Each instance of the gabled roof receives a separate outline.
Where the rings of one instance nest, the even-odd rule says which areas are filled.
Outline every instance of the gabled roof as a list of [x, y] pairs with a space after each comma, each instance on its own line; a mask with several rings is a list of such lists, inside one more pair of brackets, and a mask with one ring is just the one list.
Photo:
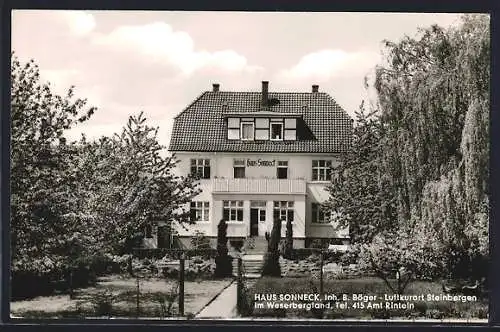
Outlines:
[[279, 100], [279, 104], [270, 107], [271, 112], [294, 115], [301, 114], [305, 123], [313, 134], [312, 138], [307, 140], [287, 141], [244, 141], [227, 139], [227, 125], [225, 118], [229, 114], [239, 113], [253, 115], [261, 111], [261, 92], [246, 92], [206, 91], [175, 118], [170, 142], [169, 151], [228, 152], [286, 152], [337, 153], [345, 151], [349, 144], [352, 131], [352, 120], [342, 108], [335, 102], [331, 96], [323, 92], [299, 93], [269, 92], [269, 98]]

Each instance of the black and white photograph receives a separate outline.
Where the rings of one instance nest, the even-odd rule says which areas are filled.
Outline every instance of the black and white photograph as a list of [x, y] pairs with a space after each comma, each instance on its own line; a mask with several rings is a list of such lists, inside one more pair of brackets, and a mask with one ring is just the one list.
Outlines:
[[489, 316], [489, 285], [490, 15], [478, 13], [176, 11], [74, 10], [16, 10], [11, 13], [10, 316], [12, 320], [183, 320], [286, 321], [487, 323]]

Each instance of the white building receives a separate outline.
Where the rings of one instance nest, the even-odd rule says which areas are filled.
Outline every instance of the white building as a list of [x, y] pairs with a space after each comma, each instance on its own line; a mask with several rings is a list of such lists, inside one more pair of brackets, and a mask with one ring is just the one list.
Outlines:
[[[347, 229], [341, 229], [321, 212], [320, 204], [329, 198], [325, 188], [331, 177], [331, 167], [338, 163], [339, 155], [349, 146], [352, 129], [352, 120], [342, 108], [326, 93], [318, 91], [318, 86], [313, 84], [311, 92], [298, 93], [268, 92], [268, 82], [262, 82], [262, 90], [258, 92], [238, 92], [220, 91], [218, 83], [213, 85], [213, 90], [205, 92], [175, 118], [169, 150], [179, 159], [178, 175], [199, 174], [201, 192], [190, 204], [191, 214], [194, 223], [177, 228], [178, 236], [187, 240], [198, 230], [213, 238], [217, 237], [217, 225], [222, 218], [228, 222], [228, 238], [235, 239], [263, 236], [275, 217], [293, 221], [294, 248], [308, 246], [313, 239], [321, 239], [330, 243], [347, 243], [349, 235]], [[285, 236], [286, 223], [282, 222], [282, 236]]]

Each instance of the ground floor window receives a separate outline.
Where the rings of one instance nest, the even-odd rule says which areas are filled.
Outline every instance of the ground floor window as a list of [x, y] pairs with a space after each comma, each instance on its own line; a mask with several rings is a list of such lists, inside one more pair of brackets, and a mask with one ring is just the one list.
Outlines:
[[191, 222], [192, 221], [209, 221], [209, 202], [195, 201], [197, 202], [191, 202], [190, 211]]
[[321, 204], [317, 203], [313, 203], [311, 204], [312, 210], [312, 218], [311, 222], [314, 223], [328, 223], [330, 222], [329, 213], [324, 211], [324, 208], [322, 208]]
[[292, 201], [274, 201], [273, 205], [274, 209], [274, 211], [273, 216], [275, 220], [277, 218], [283, 221], [287, 221], [293, 222], [294, 220], [294, 202]]
[[238, 221], [242, 222], [243, 220], [243, 201], [223, 201], [223, 219], [227, 221]]

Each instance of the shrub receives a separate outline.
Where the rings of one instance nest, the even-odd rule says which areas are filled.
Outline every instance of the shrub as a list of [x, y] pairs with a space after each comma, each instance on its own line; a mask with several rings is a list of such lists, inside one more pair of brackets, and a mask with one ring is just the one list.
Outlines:
[[291, 221], [292, 220], [288, 220], [286, 224], [286, 234], [284, 246], [283, 257], [290, 259], [292, 258], [293, 254], [293, 229]]
[[244, 241], [242, 240], [230, 240], [229, 242], [232, 248], [233, 247], [235, 250], [240, 251], [241, 251], [244, 245]]
[[270, 276], [281, 277], [281, 271], [279, 261], [279, 248], [278, 248], [281, 236], [281, 221], [277, 217], [274, 222], [270, 240], [268, 244], [268, 249], [264, 259], [264, 263], [262, 271], [262, 276]]
[[340, 260], [339, 260], [342, 265], [348, 265], [355, 264], [358, 262], [359, 254], [355, 249], [352, 249], [348, 251], [343, 253], [340, 257]]
[[109, 316], [111, 315], [113, 306], [114, 298], [113, 294], [108, 291], [109, 290], [105, 290], [97, 293], [91, 297], [91, 302], [93, 305], [95, 310], [95, 314], [98, 316]]
[[[207, 260], [201, 256], [195, 256], [190, 259], [188, 264], [186, 264], [184, 272], [184, 276], [186, 280], [195, 280], [200, 278], [209, 279], [214, 277], [215, 269], [215, 262], [212, 260]], [[179, 275], [179, 271], [180, 263], [175, 265], [162, 268], [162, 274], [164, 277], [177, 279]]]
[[157, 293], [155, 297], [160, 306], [161, 310], [161, 317], [172, 317], [174, 314], [174, 305], [177, 300], [179, 295], [178, 290], [178, 283], [175, 283], [170, 289], [168, 294]]
[[198, 231], [196, 231], [194, 235], [191, 238], [191, 245], [192, 249], [199, 250], [203, 250], [212, 249], [209, 238], [202, 232]]
[[217, 256], [215, 261], [216, 263], [215, 275], [218, 277], [227, 277], [232, 275], [232, 258], [228, 255], [227, 240], [227, 224], [225, 220], [221, 220], [218, 226], [217, 247]]

